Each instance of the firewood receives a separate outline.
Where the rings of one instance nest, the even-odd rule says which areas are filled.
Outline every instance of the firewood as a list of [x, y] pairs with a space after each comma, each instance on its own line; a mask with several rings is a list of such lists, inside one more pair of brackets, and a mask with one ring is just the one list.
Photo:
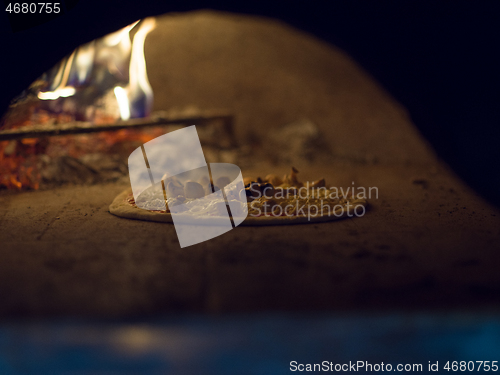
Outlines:
[[167, 112], [163, 112], [156, 114], [148, 118], [134, 119], [123, 121], [118, 121], [112, 124], [104, 125], [96, 125], [90, 122], [80, 122], [78, 121], [60, 124], [39, 124], [12, 129], [8, 129], [0, 131], [0, 141], [9, 140], [14, 140], [26, 138], [34, 138], [75, 134], [79, 134], [110, 131], [114, 131], [122, 129], [133, 129], [166, 125], [183, 125], [204, 124], [217, 121], [222, 122], [225, 132], [233, 145], [234, 146], [236, 142], [233, 130], [233, 116], [226, 112], [218, 111], [203, 111], [196, 115], [182, 116], [184, 115], [171, 115]]

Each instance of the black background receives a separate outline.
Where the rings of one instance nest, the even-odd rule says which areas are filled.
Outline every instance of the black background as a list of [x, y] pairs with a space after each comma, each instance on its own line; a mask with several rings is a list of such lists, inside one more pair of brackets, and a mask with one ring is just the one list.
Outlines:
[[[414, 122], [440, 155], [468, 183], [493, 203], [500, 205], [500, 104], [500, 53], [500, 7], [497, 2], [389, 1], [297, 2], [272, 1], [226, 2], [162, 1], [155, 2], [124, 0], [117, 1], [67, 0], [64, 6], [65, 14], [44, 24], [14, 33], [4, 9], [0, 15], [0, 113], [4, 112], [10, 100], [17, 95], [42, 73], [79, 45], [118, 29], [140, 18], [172, 11], [183, 11], [206, 8], [242, 13], [262, 15], [280, 19], [294, 26], [309, 32], [345, 50], [387, 89], [400, 102], [408, 109]], [[29, 27], [16, 21], [16, 29]]]

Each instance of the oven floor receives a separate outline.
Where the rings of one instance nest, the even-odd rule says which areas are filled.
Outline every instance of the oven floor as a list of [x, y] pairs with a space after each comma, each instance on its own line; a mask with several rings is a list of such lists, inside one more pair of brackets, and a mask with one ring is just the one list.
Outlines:
[[370, 199], [370, 208], [364, 217], [326, 223], [288, 226], [241, 227], [207, 242], [180, 250], [173, 225], [122, 219], [109, 214], [108, 207], [114, 197], [128, 186], [122, 183], [87, 186], [68, 186], [45, 191], [0, 194], [0, 301], [0, 316], [31, 316], [74, 315], [111, 317], [179, 311], [216, 312], [237, 311], [388, 308], [479, 307], [497, 304], [500, 290], [500, 213], [474, 194], [443, 167], [338, 164], [323, 168], [311, 168], [301, 177], [311, 179], [324, 177], [335, 186], [350, 186], [352, 180], [359, 186], [377, 186], [380, 197]]

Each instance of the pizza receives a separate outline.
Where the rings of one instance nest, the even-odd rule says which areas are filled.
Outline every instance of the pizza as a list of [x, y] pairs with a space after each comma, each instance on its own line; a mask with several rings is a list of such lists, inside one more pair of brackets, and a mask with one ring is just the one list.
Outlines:
[[229, 215], [242, 218], [241, 225], [273, 225], [331, 221], [346, 217], [364, 216], [367, 203], [365, 196], [355, 196], [354, 191], [343, 194], [336, 188], [328, 188], [324, 178], [314, 181], [299, 181], [297, 169], [292, 167], [290, 173], [281, 178], [271, 173], [265, 177], [243, 178], [243, 184], [232, 184], [229, 178], [224, 176], [218, 178], [215, 182], [205, 177], [197, 181], [180, 181], [175, 176], [168, 178], [164, 176], [161, 183], [144, 190], [135, 199], [131, 189], [124, 191], [115, 198], [109, 209], [112, 214], [126, 218], [169, 223], [173, 222], [172, 214], [177, 215], [176, 219], [184, 217], [190, 222], [210, 218], [210, 223], [217, 223], [217, 219]]

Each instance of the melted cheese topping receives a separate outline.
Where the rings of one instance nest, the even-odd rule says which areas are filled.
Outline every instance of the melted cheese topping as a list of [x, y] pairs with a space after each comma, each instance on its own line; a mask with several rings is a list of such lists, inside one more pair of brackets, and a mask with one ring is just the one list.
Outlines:
[[[215, 198], [213, 194], [198, 199], [188, 199], [181, 197], [167, 199], [167, 212], [183, 213], [188, 215], [211, 216], [219, 216], [226, 215], [228, 211], [226, 206], [230, 203], [235, 215], [241, 215], [245, 210], [244, 204], [248, 206], [248, 216], [260, 217], [265, 216], [302, 216], [312, 212], [321, 215], [333, 212], [339, 205], [344, 206], [355, 199], [339, 197], [333, 194], [331, 190], [325, 188], [317, 189], [309, 189], [305, 195], [304, 190], [300, 191], [296, 195], [290, 194], [276, 194], [272, 197], [268, 196], [263, 196], [248, 203], [243, 203], [235, 198], [239, 195], [234, 188], [227, 191], [228, 204], [223, 197]], [[142, 208], [147, 210], [165, 212], [165, 201], [162, 189], [148, 189], [141, 193], [136, 203]]]

